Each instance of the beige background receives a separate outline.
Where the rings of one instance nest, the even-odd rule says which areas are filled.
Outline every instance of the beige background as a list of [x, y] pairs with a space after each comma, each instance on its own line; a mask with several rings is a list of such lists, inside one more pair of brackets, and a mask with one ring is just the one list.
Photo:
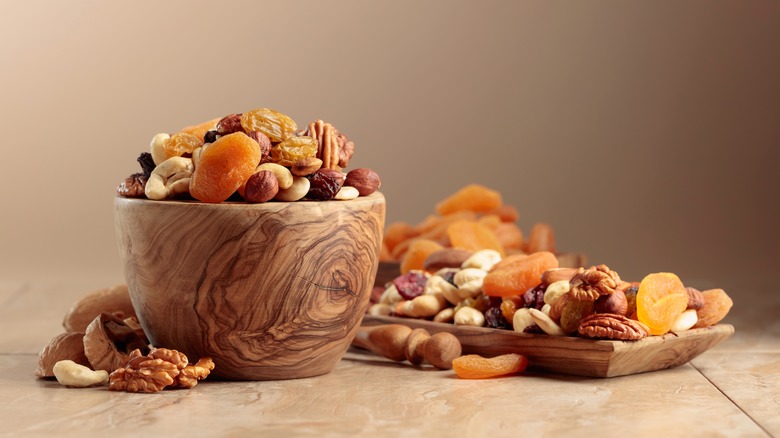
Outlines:
[[418, 221], [433, 211], [433, 204], [467, 183], [478, 182], [498, 190], [522, 212], [521, 226], [527, 231], [536, 220], [555, 226], [560, 248], [587, 252], [593, 262], [605, 262], [630, 280], [655, 271], [674, 271], [693, 287], [722, 286], [737, 296], [741, 287], [763, 287], [775, 294], [779, 243], [778, 230], [780, 115], [780, 2], [420, 2], [164, 2], [33, 1], [4, 3], [0, 31], [0, 112], [3, 122], [0, 186], [3, 194], [0, 234], [0, 280], [24, 280], [94, 276], [95, 282], [122, 281], [113, 232], [112, 205], [115, 187], [127, 175], [137, 171], [135, 159], [155, 133], [260, 106], [277, 108], [303, 124], [318, 117], [330, 121], [356, 141], [357, 153], [350, 167], [372, 167], [380, 173], [389, 208], [387, 221]]

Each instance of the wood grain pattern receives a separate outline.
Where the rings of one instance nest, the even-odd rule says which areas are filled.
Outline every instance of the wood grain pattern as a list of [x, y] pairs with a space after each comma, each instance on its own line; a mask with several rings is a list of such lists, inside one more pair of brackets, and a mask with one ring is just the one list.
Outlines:
[[612, 377], [654, 371], [678, 366], [685, 363], [734, 334], [733, 326], [725, 324], [673, 334], [649, 337], [638, 341], [629, 342], [602, 340], [592, 340], [575, 337], [562, 337], [529, 334], [503, 330], [447, 324], [415, 319], [377, 316], [365, 316], [362, 325], [371, 326], [381, 324], [403, 324], [413, 328], [424, 328], [432, 334], [444, 331], [454, 334], [461, 342], [464, 354], [477, 354], [492, 356], [509, 353], [520, 353], [529, 358], [529, 369], [546, 372], [594, 377]]
[[151, 201], [116, 197], [115, 203], [115, 226], [127, 284], [141, 323], [154, 345], [181, 350], [192, 359], [210, 355], [217, 364], [213, 374], [221, 378], [255, 380], [300, 378], [328, 373], [346, 352], [366, 309], [376, 271], [385, 215], [385, 199], [379, 192], [370, 196], [344, 201], [249, 204], [239, 203], [208, 204], [178, 201]]

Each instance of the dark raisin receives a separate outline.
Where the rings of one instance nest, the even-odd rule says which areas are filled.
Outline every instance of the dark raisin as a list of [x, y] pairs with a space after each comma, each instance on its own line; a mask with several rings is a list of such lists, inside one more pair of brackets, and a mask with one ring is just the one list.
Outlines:
[[152, 157], [151, 153], [147, 152], [142, 152], [137, 159], [137, 160], [141, 167], [143, 172], [143, 175], [148, 178], [151, 174], [155, 167], [156, 167]]
[[218, 134], [216, 130], [210, 130], [205, 133], [204, 138], [204, 143], [212, 143], [216, 141], [218, 137]]
[[512, 329], [512, 325], [506, 321], [499, 307], [491, 307], [485, 312], [485, 316], [486, 326], [490, 328], [501, 329], [507, 330]]
[[541, 285], [537, 285], [537, 286], [530, 289], [523, 294], [523, 307], [528, 308], [534, 308], [540, 311], [544, 305], [544, 299], [545, 287]]
[[393, 283], [401, 296], [406, 300], [410, 300], [422, 294], [427, 282], [427, 277], [421, 273], [415, 272], [410, 272], [394, 279]]
[[439, 275], [446, 280], [446, 281], [454, 286], [456, 286], [454, 282], [454, 278], [457, 271], [451, 271], [447, 270], [449, 271], [445, 271], [440, 274], [437, 275]]
[[523, 330], [524, 333], [535, 334], [545, 334], [545, 332], [536, 324], [532, 324], [528, 326]]
[[343, 183], [344, 179], [343, 175], [337, 171], [329, 169], [321, 169], [307, 176], [310, 182], [310, 189], [306, 196], [307, 198], [321, 201], [333, 199], [340, 189]]

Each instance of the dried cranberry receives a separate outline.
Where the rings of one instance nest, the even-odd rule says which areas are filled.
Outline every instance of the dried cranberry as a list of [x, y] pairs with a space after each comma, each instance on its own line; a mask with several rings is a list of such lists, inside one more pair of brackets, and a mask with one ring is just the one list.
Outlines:
[[506, 321], [499, 307], [491, 307], [485, 312], [485, 316], [486, 326], [490, 328], [501, 329], [512, 329], [512, 325]]
[[537, 285], [537, 286], [530, 289], [523, 294], [523, 307], [528, 308], [534, 308], [540, 311], [544, 305], [544, 299], [545, 287], [541, 285]]
[[427, 282], [427, 277], [421, 273], [415, 272], [410, 272], [394, 279], [393, 283], [401, 296], [406, 300], [410, 300], [422, 294]]

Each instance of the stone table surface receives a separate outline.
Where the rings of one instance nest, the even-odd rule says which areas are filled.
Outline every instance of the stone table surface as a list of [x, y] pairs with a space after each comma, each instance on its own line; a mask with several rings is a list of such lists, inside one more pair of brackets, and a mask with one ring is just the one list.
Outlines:
[[357, 349], [351, 350], [331, 373], [318, 377], [287, 381], [231, 382], [205, 380], [191, 390], [172, 390], [150, 395], [107, 391], [106, 387], [77, 389], [60, 386], [55, 380], [39, 380], [33, 376], [39, 350], [62, 331], [61, 320], [69, 306], [85, 293], [109, 285], [93, 278], [55, 281], [0, 282], [0, 436], [366, 436], [747, 436], [780, 436], [780, 295], [763, 295], [760, 307], [747, 291], [735, 297], [735, 305], [725, 322], [735, 326], [735, 335], [688, 363], [672, 369], [636, 375], [604, 379], [530, 373], [488, 380], [459, 380], [453, 372], [392, 362]]

